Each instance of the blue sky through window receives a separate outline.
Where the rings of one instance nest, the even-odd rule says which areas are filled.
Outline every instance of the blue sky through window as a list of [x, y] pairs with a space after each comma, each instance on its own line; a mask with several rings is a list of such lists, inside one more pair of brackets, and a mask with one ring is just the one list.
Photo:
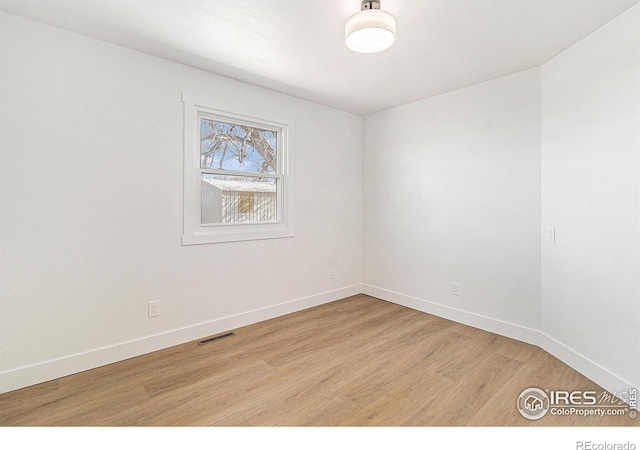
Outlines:
[[266, 130], [204, 118], [201, 118], [200, 129], [200, 152], [201, 168], [208, 169], [241, 171], [273, 174], [276, 173], [277, 138], [277, 131]]

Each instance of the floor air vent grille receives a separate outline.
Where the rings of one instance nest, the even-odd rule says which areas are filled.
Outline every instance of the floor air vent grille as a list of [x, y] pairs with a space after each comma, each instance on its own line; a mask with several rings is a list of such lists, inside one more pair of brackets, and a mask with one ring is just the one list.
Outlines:
[[205, 339], [197, 342], [199, 346], [200, 346], [213, 342], [229, 337], [236, 335], [234, 334], [236, 333], [230, 332], [224, 334]]

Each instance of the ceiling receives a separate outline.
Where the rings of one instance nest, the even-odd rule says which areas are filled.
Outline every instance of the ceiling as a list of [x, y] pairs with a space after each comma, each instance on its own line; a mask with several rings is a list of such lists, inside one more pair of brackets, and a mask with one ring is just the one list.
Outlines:
[[382, 9], [391, 12], [397, 20], [397, 40], [389, 50], [375, 54], [358, 54], [347, 49], [344, 43], [345, 20], [360, 9], [360, 0], [134, 0], [84, 0], [0, 1], [0, 10], [163, 58], [358, 114], [367, 114], [539, 66], [640, 1], [636, 0], [452, 0], [382, 0]]

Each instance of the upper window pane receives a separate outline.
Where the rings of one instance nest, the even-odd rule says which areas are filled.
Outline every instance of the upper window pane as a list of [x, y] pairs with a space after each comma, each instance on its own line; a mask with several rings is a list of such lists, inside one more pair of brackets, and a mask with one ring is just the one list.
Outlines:
[[206, 118], [201, 118], [200, 123], [200, 169], [227, 170], [266, 173], [273, 174], [277, 172], [277, 131], [268, 130]]

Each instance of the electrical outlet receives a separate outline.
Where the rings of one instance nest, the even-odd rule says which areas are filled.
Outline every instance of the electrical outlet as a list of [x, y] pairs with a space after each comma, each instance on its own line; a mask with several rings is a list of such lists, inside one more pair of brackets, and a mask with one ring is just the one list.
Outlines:
[[335, 279], [336, 277], [336, 268], [334, 267], [333, 266], [330, 270], [330, 277], [331, 279]]
[[456, 296], [460, 296], [460, 283], [456, 282], [452, 282], [451, 289], [451, 294]]
[[156, 317], [160, 315], [159, 309], [159, 305], [160, 301], [149, 301], [148, 306], [148, 316], [149, 318]]

